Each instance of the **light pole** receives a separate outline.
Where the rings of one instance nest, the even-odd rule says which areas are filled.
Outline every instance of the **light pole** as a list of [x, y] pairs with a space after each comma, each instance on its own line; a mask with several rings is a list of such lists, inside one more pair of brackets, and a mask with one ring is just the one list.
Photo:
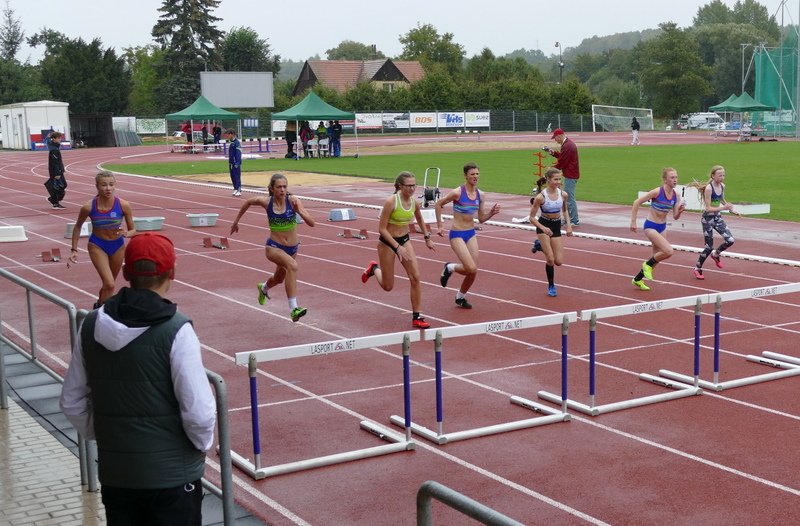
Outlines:
[[562, 48], [560, 42], [556, 42], [554, 47], [558, 48], [559, 52], [559, 59], [557, 64], [559, 68], [559, 83], [560, 85], [563, 81], [563, 70], [565, 65], [562, 59]]

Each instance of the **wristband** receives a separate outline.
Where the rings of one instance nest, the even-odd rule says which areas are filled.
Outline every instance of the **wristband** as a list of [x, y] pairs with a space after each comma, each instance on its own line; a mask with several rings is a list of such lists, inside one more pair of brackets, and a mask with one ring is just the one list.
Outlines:
[[429, 232], [424, 234], [424, 239], [427, 240], [431, 239], [431, 234]]
[[73, 248], [71, 248], [71, 252], [77, 252], [78, 250], [79, 249]]
[[396, 255], [400, 247], [400, 245], [399, 245], [396, 247], [392, 246], [391, 248]]

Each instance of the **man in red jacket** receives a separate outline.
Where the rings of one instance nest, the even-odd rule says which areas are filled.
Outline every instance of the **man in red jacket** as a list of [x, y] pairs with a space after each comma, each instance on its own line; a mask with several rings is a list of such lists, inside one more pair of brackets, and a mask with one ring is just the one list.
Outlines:
[[553, 132], [551, 139], [560, 145], [560, 151], [555, 151], [545, 146], [547, 152], [557, 159], [555, 167], [561, 170], [564, 178], [563, 189], [569, 196], [567, 205], [570, 219], [573, 226], [580, 226], [577, 204], [576, 201], [576, 188], [578, 180], [580, 176], [578, 152], [577, 147], [574, 142], [567, 137], [563, 129], [559, 128]]

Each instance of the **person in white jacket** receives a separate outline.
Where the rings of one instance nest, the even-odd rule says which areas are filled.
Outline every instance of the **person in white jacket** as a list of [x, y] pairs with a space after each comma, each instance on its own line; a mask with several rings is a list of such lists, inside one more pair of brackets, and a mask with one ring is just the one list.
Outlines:
[[172, 242], [163, 235], [148, 232], [134, 236], [126, 247], [123, 274], [130, 284], [89, 314], [81, 325], [60, 399], [61, 410], [84, 438], [97, 440], [99, 480], [108, 524], [201, 524], [202, 489], [201, 480], [205, 465], [205, 453], [213, 446], [215, 419], [215, 402], [202, 362], [199, 342], [190, 320], [177, 311], [177, 306], [165, 298], [175, 274], [175, 251]]

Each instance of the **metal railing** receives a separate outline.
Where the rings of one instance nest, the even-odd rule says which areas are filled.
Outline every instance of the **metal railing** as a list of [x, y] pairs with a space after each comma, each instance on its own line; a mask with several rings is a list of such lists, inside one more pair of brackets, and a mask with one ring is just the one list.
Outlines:
[[471, 518], [490, 526], [523, 526], [523, 524], [516, 521], [495, 510], [484, 505], [454, 490], [435, 481], [427, 481], [420, 486], [417, 495], [417, 526], [429, 526], [433, 525], [432, 512], [432, 500], [435, 499]]
[[[80, 323], [88, 313], [85, 309], [78, 310], [73, 304], [54, 294], [4, 269], [0, 269], [0, 276], [25, 289], [28, 324], [28, 338], [30, 342], [30, 351], [24, 348], [3, 334], [3, 318], [0, 310], [0, 341], [35, 364], [58, 382], [63, 384], [63, 378], [37, 359], [36, 319], [31, 295], [37, 295], [64, 309], [68, 317], [70, 342], [70, 349], [74, 348]], [[223, 378], [210, 370], [206, 369], [207, 378], [214, 388], [216, 402], [218, 443], [220, 460], [220, 489], [204, 479], [203, 484], [206, 489], [221, 499], [223, 507], [223, 523], [227, 526], [232, 526], [235, 518], [232, 476], [230, 433], [228, 417], [228, 401], [227, 388]], [[81, 485], [87, 486], [87, 491], [97, 491], [97, 457], [95, 441], [83, 439], [79, 434], [78, 447], [81, 478]], [[0, 354], [0, 409], [8, 409], [5, 364], [4, 358]]]

